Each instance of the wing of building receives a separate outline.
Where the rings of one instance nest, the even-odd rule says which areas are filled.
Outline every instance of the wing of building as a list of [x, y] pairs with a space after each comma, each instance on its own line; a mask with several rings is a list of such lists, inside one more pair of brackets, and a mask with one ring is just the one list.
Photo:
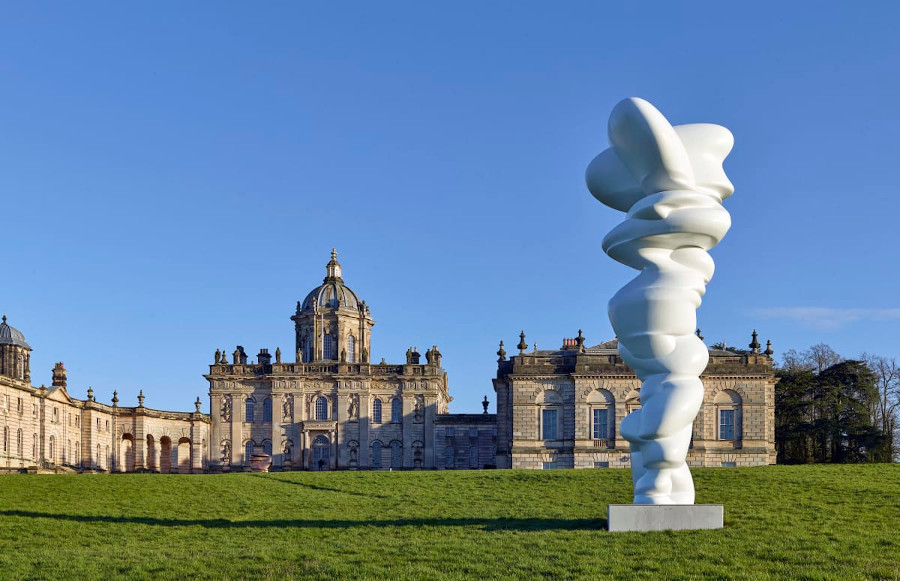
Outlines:
[[[322, 284], [311, 290], [293, 311], [294, 350], [285, 356], [262, 347], [252, 362], [241, 345], [229, 354], [218, 349], [207, 375], [211, 414], [201, 414], [199, 397], [192, 412], [171, 412], [145, 408], [143, 391], [136, 407], [120, 406], [115, 391], [109, 405], [98, 401], [89, 387], [85, 400], [68, 395], [65, 365], [55, 364], [51, 388], [31, 386], [30, 347], [23, 334], [3, 321], [0, 325], [0, 410], [3, 427], [2, 470], [76, 470], [186, 472], [245, 471], [271, 461], [273, 470], [548, 468], [628, 467], [628, 446], [617, 429], [623, 417], [640, 405], [640, 381], [619, 357], [616, 341], [585, 348], [584, 336], [565, 340], [559, 350], [529, 351], [522, 332], [517, 355], [508, 358], [501, 341], [496, 380], [497, 414], [489, 414], [487, 397], [481, 414], [451, 414], [448, 380], [437, 345], [424, 351], [411, 346], [399, 362], [371, 362], [373, 320], [368, 305], [346, 285], [334, 250]], [[761, 353], [755, 333], [748, 352], [711, 349], [709, 365], [702, 377], [706, 391], [688, 458], [691, 465], [724, 466], [774, 464], [774, 374], [770, 347]]]

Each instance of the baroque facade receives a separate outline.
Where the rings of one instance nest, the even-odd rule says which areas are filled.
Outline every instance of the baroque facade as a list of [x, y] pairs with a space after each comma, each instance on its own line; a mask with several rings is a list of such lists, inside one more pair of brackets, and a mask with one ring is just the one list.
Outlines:
[[200, 473], [206, 470], [209, 417], [199, 411], [201, 405], [198, 397], [194, 412], [167, 412], [144, 407], [144, 394], [139, 395], [137, 407], [121, 407], [115, 391], [110, 404], [98, 402], [90, 387], [84, 400], [75, 398], [67, 392], [67, 373], [63, 362], [54, 364], [51, 387], [31, 385], [30, 355], [32, 350], [21, 332], [8, 324], [5, 314], [0, 325], [0, 420], [2, 424], [2, 452], [0, 471], [19, 471], [142, 471]]
[[424, 363], [416, 347], [407, 349], [405, 362], [373, 364], [369, 359], [373, 321], [368, 305], [344, 283], [336, 252], [332, 251], [323, 283], [308, 293], [291, 318], [295, 328], [295, 350], [291, 361], [284, 361], [280, 349], [275, 350], [274, 362], [268, 349], [260, 349], [255, 362], [249, 362], [242, 346], [237, 347], [230, 362], [226, 353], [217, 351], [208, 375], [214, 449], [209, 460], [213, 470], [226, 471], [248, 467], [252, 453], [270, 453], [274, 470], [393, 469], [427, 469], [436, 468], [434, 436], [437, 417], [447, 413], [450, 397], [441, 354], [436, 345], [426, 351]]
[[[252, 454], [270, 454], [274, 470], [549, 468], [629, 467], [629, 446], [619, 435], [620, 420], [640, 406], [640, 381], [619, 357], [616, 340], [587, 348], [581, 332], [556, 350], [529, 351], [522, 332], [517, 354], [508, 358], [501, 341], [495, 387], [497, 414], [489, 414], [486, 396], [482, 414], [449, 414], [449, 385], [438, 346], [426, 350], [424, 357], [412, 346], [401, 363], [370, 362], [373, 320], [367, 303], [345, 284], [334, 250], [323, 282], [299, 301], [290, 319], [294, 324], [294, 349], [288, 358], [261, 348], [253, 363], [240, 345], [230, 355], [218, 349], [207, 374], [211, 414], [202, 414], [199, 397], [192, 413], [147, 409], [142, 391], [136, 407], [121, 407], [115, 391], [110, 404], [100, 403], [89, 387], [85, 400], [69, 395], [65, 366], [55, 364], [50, 387], [31, 385], [30, 347], [20, 331], [0, 322], [0, 408], [3, 444], [0, 471], [42, 470], [139, 471], [195, 473], [249, 470]], [[754, 332], [749, 352], [709, 349], [710, 361], [702, 377], [706, 391], [688, 457], [691, 466], [748, 466], [774, 463], [774, 372], [770, 344], [762, 353]]]
[[[625, 416], [640, 407], [640, 381], [619, 356], [617, 339], [585, 348], [585, 340], [580, 330], [577, 338], [564, 340], [560, 349], [526, 352], [525, 333], [520, 334], [519, 354], [508, 359], [501, 341], [497, 377], [493, 382], [497, 398], [497, 467], [502, 468], [524, 468], [537, 469], [560, 468], [630, 467], [629, 446], [619, 433], [619, 425]], [[749, 466], [775, 464], [774, 429], [774, 374], [771, 344], [761, 353], [755, 330], [749, 352], [736, 352], [720, 349], [709, 349], [709, 363], [701, 377], [705, 390], [702, 407], [695, 421], [688, 461], [690, 466]]]

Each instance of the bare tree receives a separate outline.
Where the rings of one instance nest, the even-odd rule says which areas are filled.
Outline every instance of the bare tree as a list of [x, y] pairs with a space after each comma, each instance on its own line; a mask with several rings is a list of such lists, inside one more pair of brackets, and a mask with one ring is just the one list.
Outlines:
[[787, 350], [782, 357], [783, 360], [782, 369], [789, 372], [812, 371], [819, 374], [826, 369], [845, 360], [828, 345], [823, 343], [819, 343], [801, 352], [791, 349]]
[[873, 423], [880, 428], [890, 439], [892, 447], [896, 456], [898, 452], [900, 424], [900, 366], [895, 358], [889, 358], [872, 354], [864, 353], [860, 357], [874, 373], [876, 377], [876, 385], [878, 389], [878, 399], [872, 411], [871, 409]]

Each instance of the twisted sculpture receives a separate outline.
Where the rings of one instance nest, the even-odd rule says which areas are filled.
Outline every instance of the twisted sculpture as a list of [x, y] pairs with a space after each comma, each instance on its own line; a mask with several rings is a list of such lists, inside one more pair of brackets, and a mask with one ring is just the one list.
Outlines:
[[608, 130], [611, 147], [596, 157], [587, 168], [586, 179], [589, 190], [603, 204], [627, 213], [624, 221], [607, 234], [602, 243], [603, 250], [615, 260], [641, 272], [615, 294], [608, 304], [609, 318], [619, 340], [620, 355], [642, 381], [640, 396], [642, 408], [624, 417], [619, 431], [630, 444], [635, 504], [694, 504], [694, 485], [685, 460], [692, 435], [692, 423], [702, 403], [704, 388], [699, 376], [708, 364], [708, 350], [696, 334], [696, 313], [715, 268], [708, 251], [722, 239], [732, 223], [722, 203], [734, 190], [721, 165], [733, 146], [733, 136], [726, 128], [711, 124], [672, 125], [648, 102], [634, 97], [621, 101], [610, 114]]

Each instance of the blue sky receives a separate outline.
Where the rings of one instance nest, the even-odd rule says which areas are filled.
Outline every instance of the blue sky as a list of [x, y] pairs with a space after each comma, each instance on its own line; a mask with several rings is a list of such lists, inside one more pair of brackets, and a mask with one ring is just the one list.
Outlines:
[[512, 352], [521, 329], [540, 348], [555, 348], [582, 328], [591, 345], [612, 337], [605, 303], [634, 273], [601, 253], [600, 240], [622, 217], [594, 200], [584, 187], [584, 167], [605, 147], [608, 112], [622, 97], [640, 96], [654, 103], [673, 123], [718, 122], [733, 131], [737, 145], [724, 166], [737, 191], [726, 202], [734, 227], [712, 253], [718, 268], [698, 315], [706, 340], [745, 346], [754, 327], [781, 352], [824, 341], [849, 358], [864, 351], [900, 357], [900, 279], [897, 272], [897, 136], [900, 131], [900, 45], [895, 28], [900, 9], [889, 3], [692, 3], [688, 6], [618, 3], [315, 3], [6, 3], [0, 9], [0, 221], [5, 242], [0, 308], [32, 344], [32, 382], [49, 384], [53, 361], [66, 362], [70, 393], [81, 398], [90, 385], [103, 402], [117, 389], [123, 405], [134, 405], [140, 388], [153, 408], [187, 410], [198, 395], [209, 408], [204, 374], [216, 348], [293, 349], [293, 306], [322, 280], [331, 247], [337, 247], [346, 282], [372, 307], [374, 360], [401, 361], [408, 346], [440, 345], [456, 412], [478, 411], [484, 394], [492, 401], [498, 340]]

